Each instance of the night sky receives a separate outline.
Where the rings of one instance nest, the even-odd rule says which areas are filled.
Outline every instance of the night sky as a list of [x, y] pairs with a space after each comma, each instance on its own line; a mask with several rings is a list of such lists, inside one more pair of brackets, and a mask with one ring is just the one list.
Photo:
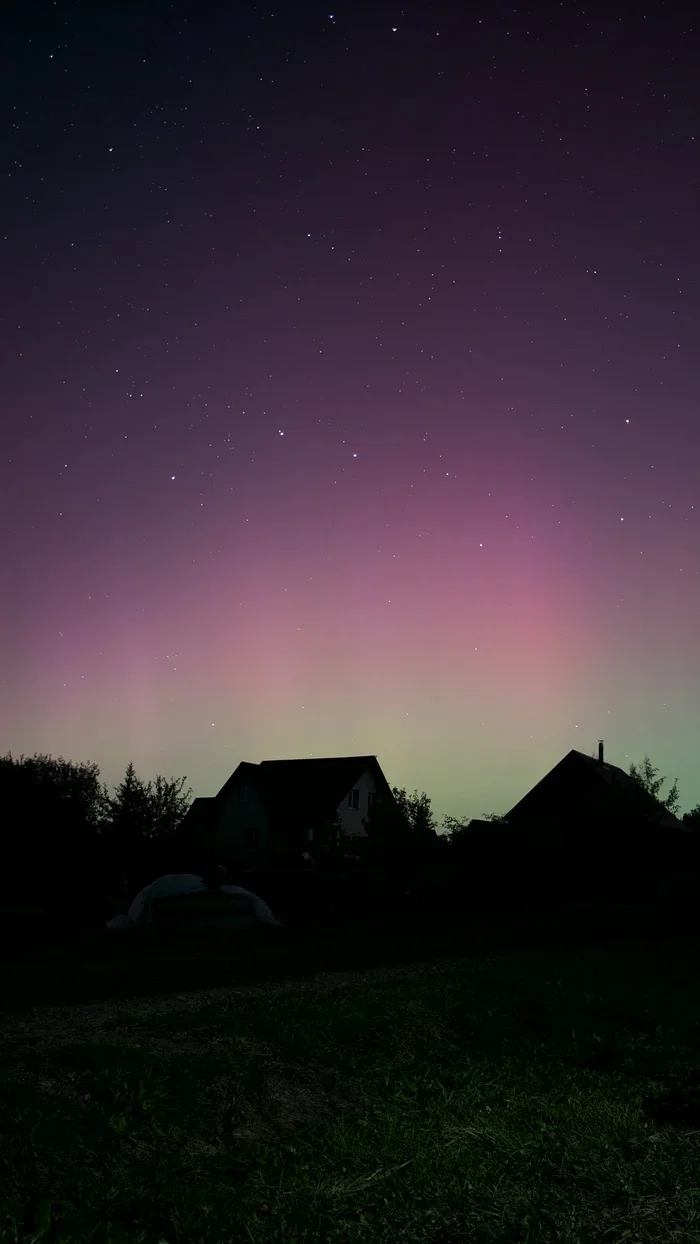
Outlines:
[[390, 784], [427, 790], [439, 816], [504, 812], [573, 746], [628, 767], [648, 752], [663, 774], [679, 778], [682, 809], [700, 801], [700, 165], [700, 27], [687, 4], [404, 4], [193, 4], [91, 2], [7, 5], [0, 20], [0, 287], [1, 467], [0, 749], [96, 761], [111, 785], [132, 758], [142, 777], [186, 775], [196, 795], [213, 795], [241, 760], [376, 752]]

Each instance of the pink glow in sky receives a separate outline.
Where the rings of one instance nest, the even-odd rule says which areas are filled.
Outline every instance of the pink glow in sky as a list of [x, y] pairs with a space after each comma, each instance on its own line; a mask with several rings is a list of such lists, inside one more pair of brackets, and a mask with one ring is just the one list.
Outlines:
[[0, 749], [95, 760], [111, 785], [132, 758], [142, 776], [186, 774], [195, 794], [213, 794], [241, 760], [375, 752], [391, 784], [427, 790], [439, 815], [504, 812], [572, 747], [592, 753], [603, 736], [609, 761], [626, 767], [646, 754], [679, 785], [684, 810], [700, 801], [700, 334], [698, 198], [698, 33], [687, 29], [681, 7], [550, 8], [542, 19], [489, 4], [438, 18], [428, 4], [398, 13], [379, 1], [360, 16], [307, 7], [274, 17], [211, 4], [58, 7], [37, 32], [30, 10], [19, 12], [0, 50], [5, 149], [0, 217], [2, 610], [0, 614]]

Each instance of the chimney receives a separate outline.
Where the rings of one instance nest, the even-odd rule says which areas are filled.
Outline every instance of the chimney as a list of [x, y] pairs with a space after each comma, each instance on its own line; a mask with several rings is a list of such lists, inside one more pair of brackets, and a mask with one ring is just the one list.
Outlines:
[[604, 764], [604, 740], [600, 739], [598, 741], [598, 761], [600, 764]]

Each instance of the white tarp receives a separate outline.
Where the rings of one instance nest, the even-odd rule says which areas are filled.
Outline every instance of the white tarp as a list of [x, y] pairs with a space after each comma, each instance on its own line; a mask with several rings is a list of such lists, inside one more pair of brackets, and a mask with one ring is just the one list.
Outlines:
[[[158, 879], [142, 889], [134, 899], [126, 915], [121, 914], [106, 922], [109, 929], [135, 929], [154, 922], [151, 904], [154, 899], [174, 895], [201, 893], [208, 888], [201, 877], [191, 874], [168, 874]], [[256, 918], [259, 922], [280, 926], [281, 922], [276, 919], [268, 906], [260, 897], [241, 887], [223, 885], [219, 887], [221, 893], [233, 895], [245, 895], [251, 899]]]

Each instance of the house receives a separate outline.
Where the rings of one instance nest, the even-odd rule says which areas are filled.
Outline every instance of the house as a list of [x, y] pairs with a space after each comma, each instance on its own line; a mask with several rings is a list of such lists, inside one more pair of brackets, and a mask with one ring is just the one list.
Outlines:
[[351, 837], [365, 836], [368, 817], [376, 801], [393, 801], [393, 796], [376, 755], [265, 761], [259, 763], [241, 762], [215, 797], [194, 799], [183, 824], [183, 831], [189, 840], [206, 844], [207, 852], [222, 863], [254, 868], [293, 861], [300, 863], [305, 854], [312, 857], [315, 846], [335, 821]]
[[575, 880], [578, 873], [587, 885], [593, 875], [617, 878], [646, 870], [673, 870], [692, 857], [693, 832], [655, 799], [643, 791], [632, 777], [622, 769], [605, 761], [602, 740], [596, 757], [573, 749], [531, 789], [507, 814], [505, 818], [518, 859], [538, 865], [542, 870], [563, 869]]

